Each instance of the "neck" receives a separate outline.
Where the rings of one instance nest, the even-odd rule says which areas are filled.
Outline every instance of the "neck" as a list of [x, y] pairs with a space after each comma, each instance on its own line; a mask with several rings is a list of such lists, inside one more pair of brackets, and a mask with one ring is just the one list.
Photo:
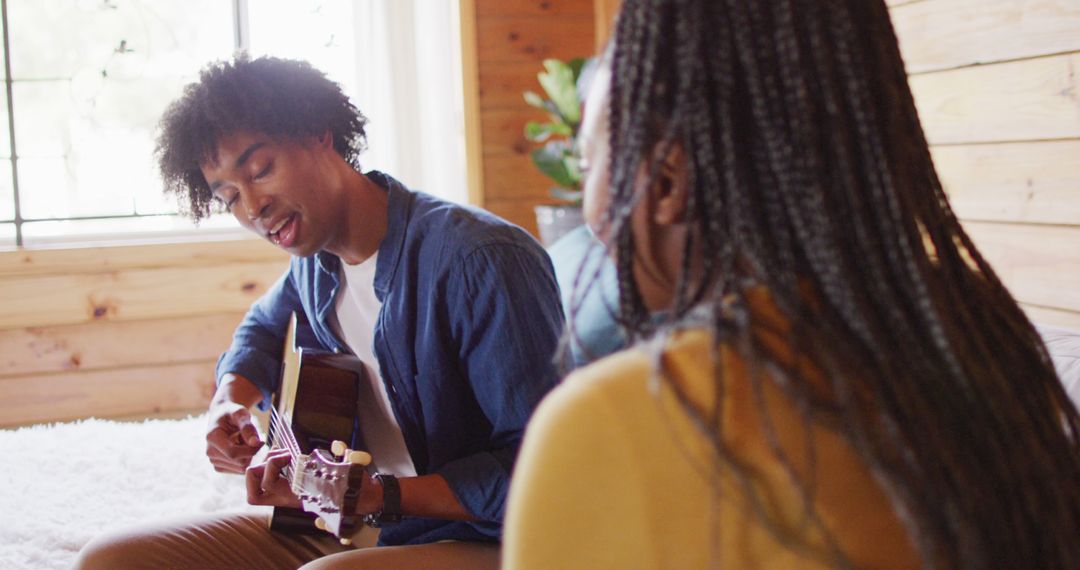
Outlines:
[[343, 172], [342, 177], [344, 191], [343, 210], [339, 218], [338, 239], [330, 246], [325, 249], [338, 256], [346, 263], [352, 265], [361, 263], [377, 253], [387, 230], [388, 222], [388, 194], [384, 189], [365, 176], [346, 165], [348, 172]]

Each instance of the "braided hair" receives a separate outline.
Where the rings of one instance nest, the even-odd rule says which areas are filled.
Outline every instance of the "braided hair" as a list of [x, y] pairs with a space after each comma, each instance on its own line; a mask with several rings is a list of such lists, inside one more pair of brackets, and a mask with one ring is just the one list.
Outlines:
[[[624, 0], [613, 38], [609, 103], [610, 197], [605, 216], [619, 287], [618, 319], [634, 338], [643, 338], [704, 312], [714, 335], [738, 348], [751, 367], [751, 383], [777, 382], [805, 412], [805, 421], [831, 426], [848, 441], [886, 493], [925, 566], [1080, 568], [1080, 417], [1066, 395], [1037, 332], [969, 238], [951, 210], [931, 160], [884, 0]], [[685, 150], [688, 230], [675, 300], [663, 323], [650, 316], [633, 276], [634, 238], [628, 220], [639, 194], [639, 172], [657, 176], [656, 146], [675, 144]], [[813, 395], [799, 367], [774, 361], [752, 333], [757, 324], [747, 306], [747, 290], [763, 285], [791, 325], [786, 334], [790, 349], [823, 369], [832, 395], [826, 402]], [[728, 466], [738, 468], [724, 441], [717, 415], [685, 406]], [[807, 505], [812, 504], [813, 482], [800, 480], [772, 434], [772, 451], [797, 481]], [[839, 567], [851, 564], [832, 540], [831, 562]], [[716, 370], [717, 393], [722, 394], [723, 370]]]

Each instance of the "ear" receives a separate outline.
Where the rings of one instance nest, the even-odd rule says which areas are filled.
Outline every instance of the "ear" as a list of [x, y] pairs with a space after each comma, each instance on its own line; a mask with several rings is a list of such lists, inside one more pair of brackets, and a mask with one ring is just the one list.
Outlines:
[[659, 163], [658, 173], [649, 190], [653, 222], [658, 225], [670, 225], [682, 223], [685, 219], [689, 192], [685, 152], [680, 143], [658, 143], [654, 157]]
[[333, 148], [333, 136], [331, 131], [328, 129], [321, 134], [317, 137], [317, 141], [320, 146]]

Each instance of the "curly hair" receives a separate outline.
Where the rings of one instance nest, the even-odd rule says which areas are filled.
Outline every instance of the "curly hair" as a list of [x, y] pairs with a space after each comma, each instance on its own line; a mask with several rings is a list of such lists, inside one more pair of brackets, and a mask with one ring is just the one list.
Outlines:
[[[609, 106], [610, 198], [606, 213], [620, 291], [618, 318], [634, 338], [643, 338], [695, 320], [704, 309], [714, 334], [743, 350], [757, 394], [766, 380], [778, 383], [804, 411], [807, 434], [813, 420], [833, 427], [861, 456], [890, 499], [927, 567], [1080, 568], [1080, 415], [1067, 396], [1036, 330], [965, 232], [949, 204], [933, 165], [884, 0], [624, 0], [615, 31]], [[633, 275], [635, 244], [630, 222], [642, 170], [655, 181], [661, 154], [650, 150], [661, 144], [677, 144], [687, 152], [688, 231], [674, 306], [661, 324], [649, 313]], [[756, 344], [747, 291], [763, 284], [790, 323], [789, 347], [826, 370], [834, 398], [821, 403], [798, 368], [770, 361], [768, 347]], [[720, 467], [739, 469], [717, 417], [686, 403], [685, 409], [719, 451]], [[811, 505], [815, 482], [801, 478], [773, 436], [772, 450]], [[852, 563], [833, 541], [829, 561], [842, 568]], [[703, 277], [692, 278], [690, 255], [700, 251]], [[723, 394], [723, 369], [716, 368], [716, 393]], [[677, 388], [657, 362], [660, 379]], [[777, 427], [763, 420], [767, 437]], [[808, 283], [814, 295], [803, 294], [801, 284]], [[764, 504], [749, 488], [751, 503]]]
[[359, 169], [358, 156], [366, 147], [365, 125], [367, 120], [342, 91], [339, 85], [305, 61], [263, 57], [252, 59], [240, 52], [232, 62], [213, 62], [201, 71], [199, 80], [186, 86], [182, 96], [167, 108], [159, 123], [155, 152], [166, 193], [176, 194], [182, 211], [197, 222], [210, 214], [214, 203], [213, 196], [200, 169], [201, 164], [216, 161], [219, 140], [233, 133], [243, 131], [265, 134], [276, 138], [293, 139], [318, 135], [330, 131], [335, 151], [355, 169]]

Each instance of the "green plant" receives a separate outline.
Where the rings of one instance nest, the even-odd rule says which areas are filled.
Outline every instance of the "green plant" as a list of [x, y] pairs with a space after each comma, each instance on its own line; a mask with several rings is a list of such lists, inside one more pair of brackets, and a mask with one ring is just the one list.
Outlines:
[[544, 70], [537, 75], [547, 99], [532, 91], [525, 91], [524, 98], [529, 105], [545, 111], [550, 119], [546, 122], [530, 121], [525, 125], [524, 135], [530, 141], [543, 144], [531, 152], [532, 160], [539, 170], [558, 185], [551, 189], [552, 196], [578, 206], [581, 202], [581, 174], [575, 149], [575, 141], [581, 121], [581, 95], [578, 90], [578, 81], [587, 60], [579, 58], [566, 62], [555, 59], [548, 59], [543, 62]]

